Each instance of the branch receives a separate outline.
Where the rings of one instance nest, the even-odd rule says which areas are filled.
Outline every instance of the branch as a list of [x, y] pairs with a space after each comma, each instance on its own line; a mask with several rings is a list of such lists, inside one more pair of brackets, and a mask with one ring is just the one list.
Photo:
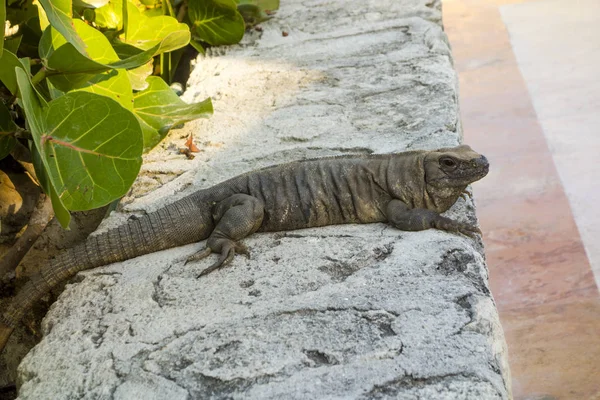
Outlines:
[[17, 240], [12, 247], [8, 250], [0, 261], [0, 280], [4, 279], [6, 275], [15, 271], [20, 262], [41, 234], [54, 215], [51, 201], [49, 196], [41, 193], [37, 204], [30, 218], [28, 226], [23, 233]]

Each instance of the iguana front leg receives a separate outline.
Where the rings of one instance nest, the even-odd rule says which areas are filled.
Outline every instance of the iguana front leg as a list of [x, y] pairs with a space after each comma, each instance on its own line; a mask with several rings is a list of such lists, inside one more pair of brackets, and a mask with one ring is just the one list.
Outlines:
[[207, 241], [207, 247], [203, 250], [187, 259], [186, 263], [204, 258], [213, 252], [220, 253], [219, 259], [209, 267], [201, 272], [198, 277], [205, 275], [229, 263], [233, 258], [236, 252], [244, 254], [248, 254], [247, 248], [238, 241], [257, 231], [262, 223], [264, 215], [264, 205], [259, 199], [245, 194], [235, 194], [220, 202], [215, 205], [212, 211], [213, 217], [217, 224]]
[[482, 234], [480, 229], [476, 227], [444, 217], [434, 211], [426, 209], [416, 208], [411, 209], [406, 204], [399, 200], [394, 199], [389, 202], [386, 209], [386, 215], [390, 224], [398, 229], [408, 231], [419, 231], [434, 228], [446, 231], [460, 233], [472, 237], [474, 233]]

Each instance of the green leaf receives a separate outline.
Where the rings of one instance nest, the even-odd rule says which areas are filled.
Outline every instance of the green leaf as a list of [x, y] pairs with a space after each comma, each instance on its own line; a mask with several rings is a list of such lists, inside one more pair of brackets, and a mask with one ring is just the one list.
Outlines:
[[251, 27], [268, 20], [272, 18], [272, 17], [263, 11], [257, 6], [253, 4], [238, 4], [238, 10], [243, 17], [247, 27]]
[[[12, 136], [7, 136], [0, 132], [0, 161], [4, 158], [8, 155], [9, 155], [13, 148], [16, 143], [16, 139]], [[0, 130], [2, 129], [1, 127]]]
[[108, 2], [109, 4], [109, 0], [74, 0], [74, 5], [78, 7], [89, 8], [99, 8], [105, 6]]
[[174, 33], [168, 35], [145, 51], [135, 49], [136, 53], [123, 60], [119, 59], [106, 37], [97, 30], [78, 20], [73, 20], [75, 28], [88, 47], [88, 57], [82, 55], [55, 30], [51, 27], [45, 30], [40, 43], [40, 54], [49, 70], [49, 79], [59, 90], [67, 91], [87, 85], [95, 79], [96, 75], [114, 69], [133, 69], [144, 65], [151, 61], [154, 55], [161, 53], [172, 47]]
[[278, 10], [280, 5], [280, 1], [278, 0], [237, 0], [237, 4], [241, 5], [246, 4], [251, 4], [256, 6], [260, 8], [261, 11], [273, 11]]
[[6, 3], [8, 3], [8, 7], [6, 10], [6, 19], [9, 20], [12, 26], [21, 24], [29, 20], [30, 18], [38, 16], [38, 6], [33, 4], [32, 0], [20, 1], [14, 4], [10, 0]]
[[143, 50], [147, 50], [155, 46], [160, 43], [160, 49], [154, 54], [156, 55], [175, 50], [188, 44], [190, 40], [190, 32], [189, 28], [186, 24], [180, 23], [173, 17], [162, 15], [151, 17], [147, 17], [136, 7], [130, 2], [128, 2], [127, 13], [127, 34], [122, 36], [120, 40], [124, 43], [128, 44]]
[[20, 68], [16, 68], [16, 78], [18, 83], [21, 103], [25, 111], [27, 121], [34, 140], [34, 144], [30, 149], [37, 178], [45, 193], [51, 196], [54, 212], [63, 228], [67, 228], [71, 217], [58, 196], [50, 180], [47, 176], [47, 168], [38, 151], [40, 138], [43, 134], [45, 128], [42, 116], [46, 105], [45, 101], [39, 97], [32, 85], [26, 72]]
[[10, 152], [16, 143], [16, 139], [14, 138], [13, 133], [17, 130], [17, 126], [13, 121], [9, 110], [4, 103], [0, 102], [0, 159], [6, 157]]
[[85, 92], [74, 92], [68, 93], [52, 101], [45, 107], [35, 92], [25, 72], [18, 68], [17, 79], [24, 107], [35, 145], [39, 152], [42, 163], [51, 184], [56, 190], [57, 198], [69, 210], [85, 210], [100, 207], [124, 195], [134, 181], [141, 165], [142, 139], [141, 129], [135, 116], [115, 101], [107, 97]]
[[160, 8], [161, 4], [161, 0], [140, 0], [140, 3], [147, 7], [154, 8]]
[[110, 98], [84, 92], [71, 92], [50, 102], [43, 116], [47, 132], [38, 139], [34, 136], [51, 181], [56, 189], [60, 199], [68, 210], [85, 210], [100, 207], [126, 194], [138, 174], [141, 165], [142, 139], [141, 129], [134, 115]]
[[196, 49], [200, 54], [205, 55], [206, 50], [205, 49], [200, 43], [193, 39], [190, 40], [190, 45]]
[[19, 90], [20, 99], [25, 112], [26, 119], [30, 130], [34, 138], [43, 135], [45, 128], [42, 116], [46, 103], [36, 92], [31, 83], [28, 74], [20, 67], [16, 67], [15, 70], [16, 78]]
[[[23, 56], [32, 57], [38, 58], [38, 44], [40, 40], [42, 33], [40, 29], [40, 20], [38, 16], [34, 16], [36, 17], [31, 18], [24, 24], [20, 24], [20, 33], [22, 33], [22, 38], [18, 53]], [[37, 10], [37, 7], [34, 8]]]
[[43, 7], [41, 6], [36, 6], [38, 14], [39, 22], [39, 33], [43, 32], [50, 24], [50, 22], [46, 13]]
[[6, 4], [5, 0], [0, 0], [0, 24], [3, 26], [0, 26], [0, 57], [2, 56], [4, 43], [5, 31], [4, 26], [6, 18]]
[[70, 0], [39, 0], [44, 10], [51, 25], [63, 35], [66, 40], [70, 43], [81, 53], [85, 55], [87, 52], [86, 45], [77, 33], [73, 25], [72, 14], [72, 4]]
[[48, 91], [51, 99], [55, 99], [63, 95], [65, 93], [55, 88], [50, 81], [46, 81], [48, 87]]
[[17, 51], [20, 45], [22, 38], [21, 34], [18, 36], [13, 37], [4, 39], [4, 49], [8, 50], [14, 54], [16, 54]]
[[153, 70], [153, 62], [149, 61], [148, 63], [144, 65], [134, 69], [127, 70], [127, 74], [128, 76], [133, 90], [140, 91], [145, 90], [149, 85], [145, 80], [152, 74]]
[[55, 216], [63, 228], [68, 230], [71, 218], [69, 211], [65, 207], [58, 196], [55, 189], [52, 185], [44, 167], [43, 162], [37, 149], [34, 144], [30, 149], [33, 163], [37, 179], [45, 193], [50, 196]]
[[28, 57], [19, 58], [20, 65], [19, 66], [19, 67], [24, 69], [30, 76], [31, 74], [31, 59]]
[[149, 62], [160, 47], [160, 43], [147, 51], [139, 52], [124, 60], [120, 60], [106, 37], [97, 30], [89, 26], [81, 20], [74, 20], [73, 23], [76, 30], [88, 47], [88, 56], [82, 55], [55, 30], [51, 27], [45, 30], [40, 41], [40, 54], [49, 70], [56, 74], [70, 75], [58, 79], [68, 81], [71, 85], [76, 86], [78, 81], [84, 81], [90, 77], [86, 75], [92, 75], [112, 69], [121, 69], [136, 68]]
[[110, 29], [115, 29], [117, 30], [122, 28], [122, 7], [123, 3], [122, 0], [112, 0], [107, 4], [94, 10], [95, 12], [95, 24], [101, 28]]
[[[117, 70], [113, 67], [130, 67], [147, 64], [152, 58], [152, 53], [156, 51], [159, 45], [145, 52], [141, 52], [121, 61], [104, 35], [80, 21], [75, 20], [74, 25], [87, 44], [90, 58], [85, 57], [78, 52], [55, 30], [50, 28], [45, 31], [40, 44], [40, 56], [47, 58], [48, 67], [53, 69], [48, 78], [51, 84], [57, 89], [64, 92], [78, 90], [104, 95], [112, 98], [131, 110], [133, 106], [133, 97], [131, 85], [127, 73], [121, 69]], [[53, 75], [58, 70], [65, 70], [63, 74]]]
[[133, 110], [133, 96], [131, 84], [127, 72], [123, 70], [111, 70], [100, 74], [96, 75], [88, 80], [85, 85], [72, 91], [84, 91], [109, 97], [118, 102], [125, 108], [131, 111]]
[[[129, 4], [129, 0], [121, 0], [121, 9], [122, 19], [123, 33], [125, 38], [127, 38], [129, 29], [128, 27], [129, 23], [129, 15], [128, 10]], [[169, 1], [171, 0], [166, 0]]]
[[245, 26], [242, 15], [238, 12], [235, 0], [190, 0], [188, 4], [188, 14], [192, 27], [192, 32], [196, 38], [212, 45], [225, 45], [238, 43], [243, 37]]
[[[57, 68], [71, 68], [85, 71], [86, 66], [91, 70], [103, 66], [104, 72], [76, 72], [49, 76], [48, 80], [55, 89], [64, 92], [80, 90], [103, 95], [112, 98], [122, 104], [124, 108], [133, 109], [133, 97], [131, 85], [126, 71], [112, 69], [112, 65], [121, 63], [118, 57], [104, 36], [81, 21], [74, 21], [75, 27], [88, 44], [90, 59], [80, 54], [55, 30], [50, 28], [45, 31], [40, 44], [40, 56], [49, 58], [48, 64], [51, 64]], [[70, 61], [63, 60], [59, 55], [63, 48], [73, 57]], [[57, 91], [52, 91], [51, 95], [55, 98]]]
[[93, 23], [95, 19], [95, 14], [93, 9], [87, 8], [83, 10], [82, 14], [83, 18], [85, 21]]
[[187, 104], [181, 100], [165, 82], [161, 78], [152, 76], [147, 79], [149, 86], [146, 90], [134, 94], [134, 111], [138, 117], [144, 121], [148, 126], [158, 132], [158, 137], [149, 135], [149, 129], [144, 129], [144, 148], [153, 148], [168, 132], [175, 125], [199, 118], [206, 118], [213, 114], [212, 102], [209, 98], [199, 103], [191, 104]]
[[16, 55], [6, 49], [3, 51], [3, 55], [0, 58], [0, 80], [13, 95], [17, 95], [17, 82], [15, 72], [15, 67], [22, 68], [22, 65]]
[[[172, 1], [165, 1], [161, 7], [162, 8], [165, 4], [167, 9], [166, 11], [168, 11], [163, 13], [172, 17], [177, 18], [177, 15], [175, 11], [171, 2]], [[154, 4], [150, 4], [151, 6], [156, 7], [159, 3], [157, 2], [152, 3]], [[145, 0], [141, 0], [142, 2], [143, 4]]]
[[139, 123], [142, 130], [144, 146], [144, 152], [148, 151], [158, 144], [166, 135], [166, 133], [162, 134], [152, 127], [146, 123], [143, 119], [136, 115]]

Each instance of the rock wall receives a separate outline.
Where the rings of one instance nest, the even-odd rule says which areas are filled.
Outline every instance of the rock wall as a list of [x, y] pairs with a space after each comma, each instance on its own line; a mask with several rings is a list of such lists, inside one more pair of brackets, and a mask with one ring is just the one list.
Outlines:
[[[489, 289], [481, 243], [460, 235], [438, 231], [402, 232], [383, 224], [336, 226], [270, 234], [256, 234], [244, 241], [251, 250], [251, 258], [237, 257], [230, 266], [197, 280], [195, 276], [213, 260], [184, 265], [183, 260], [204, 245], [196, 244], [152, 254], [80, 274], [66, 289], [44, 320], [45, 339], [24, 359], [19, 369], [20, 399], [283, 399], [332, 398], [357, 399], [509, 399], [510, 385], [503, 334]], [[441, 28], [440, 2], [434, 0], [372, 1], [283, 0], [276, 18], [262, 25], [264, 32], [248, 34], [241, 45], [217, 50], [198, 61], [185, 96], [189, 100], [212, 96], [216, 113], [211, 119], [188, 124], [184, 131], [173, 131], [164, 143], [147, 156], [142, 173], [123, 210], [106, 219], [101, 230], [121, 223], [133, 212], [152, 211], [194, 191], [255, 168], [296, 159], [337, 154], [387, 152], [455, 146], [461, 139], [456, 76], [447, 40]], [[452, 218], [475, 221], [472, 199], [461, 200], [446, 214]], [[190, 161], [175, 150], [192, 131], [202, 152]]]

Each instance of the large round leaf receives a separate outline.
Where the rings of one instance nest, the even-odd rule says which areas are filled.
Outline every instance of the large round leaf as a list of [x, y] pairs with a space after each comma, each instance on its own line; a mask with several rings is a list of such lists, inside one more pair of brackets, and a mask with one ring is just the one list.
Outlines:
[[250, 4], [258, 6], [261, 10], [263, 10], [274, 11], [279, 9], [280, 1], [278, 0], [236, 0], [237, 3], [241, 5], [246, 4]]
[[[140, 52], [124, 60], [120, 60], [107, 38], [97, 30], [89, 26], [80, 20], [73, 20], [73, 24], [77, 32], [84, 41], [88, 47], [88, 56], [82, 55], [53, 28], [49, 27], [45, 30], [40, 41], [40, 55], [49, 69], [49, 79], [56, 88], [63, 91], [67, 91], [89, 85], [99, 80], [105, 81], [106, 77], [99, 79], [97, 75], [116, 68], [120, 69], [135, 68], [144, 65], [150, 61], [155, 53], [161, 47], [160, 43], [144, 52]], [[118, 85], [112, 84], [115, 88], [119, 89]], [[119, 91], [121, 96], [125, 89]]]
[[71, 218], [70, 214], [58, 196], [55, 189], [51, 183], [42, 159], [39, 152], [35, 146], [31, 146], [30, 150], [37, 179], [40, 185], [46, 194], [50, 196], [54, 212], [56, 218], [64, 229], [69, 229]]
[[9, 51], [5, 49], [0, 59], [0, 80], [13, 95], [17, 95], [17, 81], [15, 73], [15, 68], [22, 68], [22, 65], [16, 55]]
[[131, 85], [132, 89], [138, 91], [144, 90], [148, 87], [147, 78], [152, 75], [153, 71], [153, 62], [151, 61], [146, 64], [142, 66], [135, 69], [128, 70], [127, 72]]
[[154, 76], [150, 76], [147, 80], [149, 86], [146, 90], [139, 92], [134, 95], [134, 113], [148, 126], [143, 126], [145, 148], [152, 148], [163, 138], [173, 126], [182, 123], [199, 118], [206, 118], [213, 114], [213, 107], [210, 97], [199, 103], [188, 104], [182, 101], [166, 83], [161, 78]]
[[72, 4], [71, 0], [39, 0], [51, 25], [60, 32], [67, 41], [73, 45], [75, 49], [82, 54], [86, 54], [86, 45], [77, 33], [73, 25], [72, 14]]
[[54, 87], [64, 92], [74, 90], [81, 90], [108, 96], [119, 102], [125, 108], [132, 109], [133, 103], [133, 96], [128, 76], [125, 70], [110, 69], [115, 65], [122, 63], [104, 35], [95, 29], [88, 26], [83, 21], [73, 20], [75, 27], [88, 46], [88, 57], [82, 55], [75, 50], [57, 31], [50, 27], [45, 30], [40, 43], [40, 55], [47, 60], [48, 67], [64, 73], [49, 76], [50, 81]]
[[94, 10], [95, 14], [95, 21], [96, 25], [102, 28], [107, 29], [115, 29], [117, 30], [122, 28], [122, 0], [111, 0], [105, 5]]
[[20, 66], [15, 69], [16, 79], [18, 83], [20, 102], [25, 111], [27, 121], [33, 137], [35, 145], [31, 147], [32, 159], [38, 181], [46, 194], [50, 195], [54, 211], [57, 218], [63, 228], [67, 229], [70, 221], [70, 214], [61, 201], [53, 185], [48, 177], [47, 171], [47, 167], [38, 150], [41, 144], [41, 138], [45, 131], [43, 116], [47, 103], [36, 91], [30, 81], [27, 73]]
[[50, 102], [44, 113], [44, 125], [46, 130], [39, 141], [40, 153], [47, 168], [48, 174], [62, 202], [69, 210], [85, 210], [100, 207], [124, 195], [131, 186], [141, 167], [142, 135], [140, 126], [135, 116], [112, 99], [91, 93], [83, 92], [71, 92]]
[[147, 50], [160, 44], [159, 48], [155, 53], [155, 55], [175, 50], [183, 47], [189, 43], [191, 37], [189, 28], [186, 24], [180, 23], [175, 18], [164, 15], [149, 17], [145, 16], [141, 11], [130, 2], [127, 5], [128, 20], [127, 29], [119, 38], [122, 42], [143, 50]]
[[192, 25], [192, 30], [195, 37], [196, 38], [212, 45], [225, 45], [238, 43], [243, 37], [245, 26], [242, 15], [238, 12], [235, 0], [190, 0], [188, 4], [188, 16]]

